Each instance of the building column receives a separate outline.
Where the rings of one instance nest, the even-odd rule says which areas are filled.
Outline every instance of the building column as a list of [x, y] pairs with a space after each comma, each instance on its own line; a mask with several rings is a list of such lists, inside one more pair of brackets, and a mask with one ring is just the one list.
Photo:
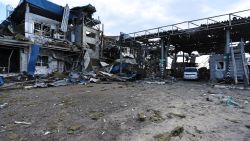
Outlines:
[[226, 42], [224, 50], [224, 60], [226, 64], [226, 70], [224, 75], [225, 81], [231, 82], [230, 81], [231, 79], [230, 68], [231, 70], [230, 65], [230, 58], [229, 60], [230, 56], [230, 39], [231, 41], [230, 36], [230, 31], [228, 28], [226, 31]]
[[166, 65], [165, 54], [165, 43], [163, 39], [161, 39], [161, 54], [160, 65], [161, 77], [164, 78], [165, 76]]

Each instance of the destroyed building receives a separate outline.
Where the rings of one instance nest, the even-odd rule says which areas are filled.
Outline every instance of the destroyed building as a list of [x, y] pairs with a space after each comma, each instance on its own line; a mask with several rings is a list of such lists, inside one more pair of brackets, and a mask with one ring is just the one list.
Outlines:
[[38, 74], [46, 74], [57, 71], [60, 72], [75, 70], [83, 70], [88, 68], [91, 61], [99, 59], [99, 54], [100, 36], [101, 32], [100, 27], [100, 20], [93, 18], [93, 15], [96, 11], [95, 7], [89, 4], [90, 5], [75, 7], [71, 8], [67, 5], [63, 7], [54, 3], [44, 0], [21, 0], [10, 16], [0, 24], [0, 73], [15, 73], [26, 72], [31, 75]]
[[[122, 42], [123, 46], [128, 46], [137, 50], [138, 65], [140, 64], [143, 73], [148, 76], [152, 76], [165, 79], [169, 73], [167, 68], [171, 59], [171, 76], [182, 78], [185, 67], [195, 67], [198, 69], [202, 69], [201, 74], [209, 76], [211, 81], [216, 82], [222, 81], [226, 83], [233, 83], [238, 84], [239, 82], [243, 82], [247, 85], [249, 85], [249, 54], [250, 50], [249, 45], [250, 38], [249, 25], [249, 17], [245, 17], [245, 12], [250, 12], [248, 10], [232, 13], [195, 20], [187, 21], [170, 25], [129, 33], [127, 38], [123, 38]], [[201, 61], [200, 67], [195, 60], [201, 55], [204, 60], [205, 64]], [[191, 52], [197, 51], [199, 56], [193, 56]], [[220, 20], [216, 19], [220, 16]], [[237, 46], [232, 44], [237, 43]], [[177, 60], [181, 59], [181, 61]], [[207, 81], [207, 77], [205, 77]]]

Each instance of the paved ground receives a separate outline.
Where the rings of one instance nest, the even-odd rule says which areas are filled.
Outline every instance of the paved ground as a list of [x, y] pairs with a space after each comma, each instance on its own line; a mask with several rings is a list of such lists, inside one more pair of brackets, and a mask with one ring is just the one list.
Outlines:
[[[0, 91], [0, 104], [7, 103], [9, 104], [0, 109], [0, 140], [3, 141], [15, 140], [20, 141], [94, 141], [98, 140], [111, 141], [149, 141], [153, 140], [172, 141], [245, 141], [250, 141], [250, 103], [250, 91], [222, 89], [214, 88], [208, 84], [199, 82], [185, 81], [181, 81], [171, 85], [157, 85], [141, 83], [124, 83], [98, 84], [90, 84], [86, 86], [75, 85], [60, 87], [25, 90], [22, 89], [18, 90]], [[241, 104], [243, 108], [229, 106], [222, 100], [231, 95], [235, 101]]]

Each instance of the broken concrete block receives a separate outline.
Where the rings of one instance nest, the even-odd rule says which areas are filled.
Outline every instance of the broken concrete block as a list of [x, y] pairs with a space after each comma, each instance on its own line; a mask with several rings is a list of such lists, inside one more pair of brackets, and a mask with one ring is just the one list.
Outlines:
[[11, 132], [7, 135], [10, 140], [17, 140], [18, 139], [18, 135], [13, 132]]
[[161, 134], [159, 134], [155, 136], [154, 137], [155, 140], [158, 141], [170, 141], [171, 139], [171, 137], [177, 137], [177, 136], [181, 137], [182, 132], [183, 134], [184, 128], [180, 126], [179, 126], [175, 128], [170, 132], [166, 132]]
[[183, 127], [179, 126], [175, 128], [171, 131], [171, 135], [177, 137], [175, 136], [179, 136], [183, 133], [184, 129]]
[[96, 83], [100, 81], [99, 79], [91, 78], [90, 79], [91, 84], [92, 83]]
[[248, 101], [244, 101], [244, 104], [248, 104], [249, 102]]
[[152, 115], [151, 115], [149, 119], [151, 122], [155, 122], [156, 123], [161, 122], [165, 120], [162, 116], [160, 111], [154, 110]]
[[184, 118], [186, 117], [186, 115], [179, 113], [174, 113], [172, 112], [168, 114], [167, 113], [167, 117], [171, 118], [175, 117]]
[[155, 136], [154, 137], [155, 141], [170, 141], [171, 139], [171, 134], [167, 132], [165, 133], [159, 134]]
[[146, 116], [145, 113], [138, 113], [138, 120], [141, 121], [145, 121], [146, 120]]
[[4, 103], [0, 105], [0, 109], [6, 108], [8, 105], [8, 103]]
[[194, 129], [196, 133], [200, 134], [204, 133], [202, 131], [197, 128], [197, 126], [194, 126]]
[[74, 134], [73, 133], [81, 128], [81, 125], [77, 124], [78, 125], [74, 125], [70, 126], [67, 130], [69, 131], [66, 133], [70, 134]]
[[97, 120], [103, 117], [104, 115], [104, 113], [95, 111], [90, 111], [89, 113], [89, 117], [93, 120]]

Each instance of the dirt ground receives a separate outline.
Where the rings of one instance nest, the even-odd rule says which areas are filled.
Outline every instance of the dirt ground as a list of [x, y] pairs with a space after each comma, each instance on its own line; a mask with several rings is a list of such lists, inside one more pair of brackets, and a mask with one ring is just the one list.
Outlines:
[[[100, 140], [107, 141], [149, 141], [153, 140], [168, 141], [250, 141], [250, 102], [250, 91], [225, 89], [214, 88], [209, 84], [205, 82], [180, 81], [173, 84], [160, 85], [154, 84], [147, 84], [143, 82], [119, 83], [118, 82], [84, 85], [73, 85], [61, 87], [30, 89], [31, 90], [24, 89], [0, 91], [0, 104], [9, 103], [0, 109], [0, 141], [7, 141], [11, 140], [22, 141], [96, 141]], [[244, 106], [240, 107], [231, 106], [224, 101], [228, 96], [232, 96], [233, 100]]]

